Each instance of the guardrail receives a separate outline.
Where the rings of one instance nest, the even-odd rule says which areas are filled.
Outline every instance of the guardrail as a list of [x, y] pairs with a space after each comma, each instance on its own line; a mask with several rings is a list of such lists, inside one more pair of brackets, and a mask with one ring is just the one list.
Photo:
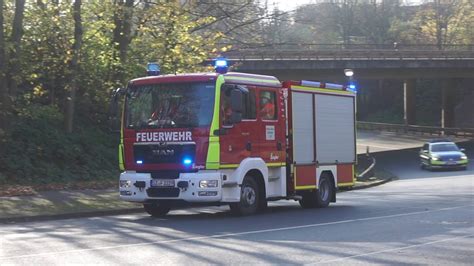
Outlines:
[[386, 131], [407, 134], [428, 134], [434, 136], [449, 136], [470, 137], [474, 137], [474, 128], [447, 128], [427, 126], [409, 125], [397, 124], [381, 123], [369, 122], [357, 121], [357, 127], [360, 129], [373, 130]]
[[429, 44], [425, 45], [393, 44], [315, 44], [293, 43], [276, 43], [272, 44], [248, 44], [245, 46], [235, 46], [230, 50], [221, 54], [223, 56], [235, 61], [252, 60], [295, 60], [314, 59], [319, 60], [323, 59], [338, 60], [364, 59], [375, 60], [401, 60], [414, 59], [418, 60], [445, 59], [474, 59], [474, 45], [446, 45], [440, 48], [438, 46]]
[[222, 45], [232, 45], [231, 51], [252, 50], [268, 49], [269, 50], [295, 50], [318, 51], [328, 51], [357, 50], [399, 50], [422, 51], [474, 51], [474, 44], [457, 44], [443, 45], [440, 47], [435, 44], [403, 44], [399, 43], [383, 44], [346, 44], [304, 43], [281, 43], [247, 43], [243, 44], [229, 43], [222, 43]]
[[311, 59], [322, 60], [326, 59], [335, 60], [349, 60], [356, 59], [379, 60], [422, 60], [443, 59], [470, 60], [474, 59], [474, 51], [444, 50], [429, 50], [425, 51], [415, 50], [385, 50], [381, 49], [365, 50], [280, 50], [258, 49], [242, 49], [244, 50], [226, 52], [221, 54], [230, 60], [287, 60], [300, 60]]

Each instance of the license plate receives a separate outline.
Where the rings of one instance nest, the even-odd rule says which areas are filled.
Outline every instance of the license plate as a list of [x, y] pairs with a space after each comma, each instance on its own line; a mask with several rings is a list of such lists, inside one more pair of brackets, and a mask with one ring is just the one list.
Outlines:
[[457, 164], [457, 162], [455, 161], [448, 161], [447, 164], [452, 165]]
[[154, 179], [152, 180], [151, 181], [151, 187], [174, 187], [175, 185], [175, 180], [171, 179]]

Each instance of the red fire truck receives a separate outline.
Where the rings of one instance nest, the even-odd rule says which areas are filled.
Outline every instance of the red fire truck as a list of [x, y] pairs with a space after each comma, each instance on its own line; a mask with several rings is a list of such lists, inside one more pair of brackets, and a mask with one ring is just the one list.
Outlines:
[[263, 210], [269, 201], [285, 199], [298, 201], [303, 208], [325, 207], [336, 200], [336, 190], [341, 187], [351, 187], [354, 183], [354, 165], [356, 160], [355, 127], [355, 93], [340, 85], [313, 81], [289, 81], [281, 83], [276, 77], [231, 72], [223, 73], [185, 74], [149, 76], [132, 80], [124, 91], [125, 101], [122, 115], [121, 138], [119, 146], [119, 162], [121, 170], [119, 187], [121, 200], [143, 203], [145, 211], [154, 217], [167, 214], [171, 208], [184, 204], [229, 205], [232, 212], [247, 215]]

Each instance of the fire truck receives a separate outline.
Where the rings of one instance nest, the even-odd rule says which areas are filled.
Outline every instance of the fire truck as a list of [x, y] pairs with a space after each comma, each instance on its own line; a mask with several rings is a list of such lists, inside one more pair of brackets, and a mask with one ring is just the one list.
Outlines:
[[336, 191], [342, 187], [351, 187], [354, 183], [354, 166], [356, 162], [355, 93], [342, 85], [312, 81], [281, 81], [271, 76], [221, 71], [216, 61], [217, 73], [158, 75], [156, 69], [150, 68], [153, 75], [131, 80], [126, 88], [118, 91], [125, 96], [121, 121], [121, 135], [119, 147], [119, 165], [121, 170], [119, 186], [120, 198], [125, 201], [142, 203], [146, 212], [155, 217], [166, 215], [174, 207], [184, 205], [229, 205], [232, 212], [242, 215], [248, 215], [264, 210], [270, 200], [297, 200], [303, 208], [327, 207], [332, 202], [336, 202]]

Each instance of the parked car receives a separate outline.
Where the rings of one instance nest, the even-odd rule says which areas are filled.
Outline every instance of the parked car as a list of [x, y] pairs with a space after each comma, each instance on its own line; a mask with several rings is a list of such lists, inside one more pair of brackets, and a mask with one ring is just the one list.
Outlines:
[[466, 170], [468, 163], [468, 159], [463, 149], [458, 147], [455, 143], [449, 140], [445, 139], [435, 140], [425, 143], [419, 153], [420, 159], [420, 164], [422, 169], [435, 169], [452, 168], [456, 168]]

